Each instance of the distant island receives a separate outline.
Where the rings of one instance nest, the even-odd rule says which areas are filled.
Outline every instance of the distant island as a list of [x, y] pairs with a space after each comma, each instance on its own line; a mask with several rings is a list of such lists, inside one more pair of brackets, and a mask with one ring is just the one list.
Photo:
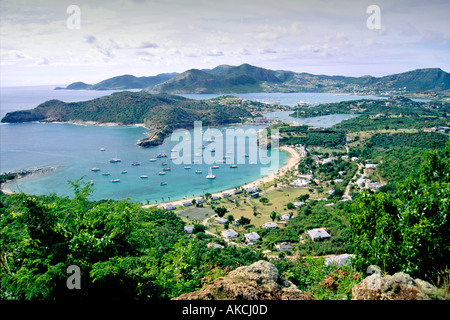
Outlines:
[[212, 69], [190, 69], [180, 73], [168, 73], [147, 77], [137, 77], [130, 75], [124, 75], [111, 78], [92, 85], [81, 82], [75, 82], [64, 88], [59, 87], [55, 89], [85, 90], [142, 89], [150, 93], [170, 93], [174, 94], [187, 93], [206, 93], [221, 94], [259, 92], [321, 92], [390, 95], [399, 95], [432, 98], [450, 97], [450, 74], [438, 68], [417, 69], [403, 73], [377, 77], [368, 75], [359, 77], [353, 77], [334, 75], [316, 75], [308, 73], [279, 70], [271, 70], [246, 64], [237, 66], [220, 65]]
[[82, 82], [75, 82], [65, 87], [56, 87], [55, 90], [119, 90], [138, 89], [142, 89], [146, 88], [151, 87], [160, 83], [169, 80], [179, 73], [164, 73], [154, 76], [142, 77], [138, 77], [131, 75], [124, 75], [118, 76], [104, 80], [96, 84], [89, 84]]
[[262, 103], [246, 101], [242, 99], [230, 96], [225, 96], [207, 100], [198, 100], [188, 99], [180, 96], [165, 94], [151, 94], [144, 92], [137, 92], [121, 91], [110, 95], [86, 101], [68, 103], [55, 99], [44, 102], [33, 109], [16, 111], [7, 113], [1, 121], [2, 123], [41, 122], [80, 122], [115, 123], [124, 125], [143, 124], [152, 131], [149, 136], [138, 141], [138, 146], [147, 147], [162, 144], [163, 140], [176, 129], [183, 128], [192, 128], [195, 121], [201, 121], [206, 126], [214, 126], [240, 122], [244, 118], [253, 117], [249, 105], [260, 106]]

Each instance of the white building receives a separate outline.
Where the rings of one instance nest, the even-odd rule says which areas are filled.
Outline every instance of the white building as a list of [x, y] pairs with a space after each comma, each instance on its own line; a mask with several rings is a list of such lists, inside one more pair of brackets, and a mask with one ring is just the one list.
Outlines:
[[225, 238], [230, 239], [238, 237], [238, 233], [232, 229], [229, 229], [222, 231], [222, 234]]
[[277, 223], [273, 222], [269, 222], [265, 223], [262, 227], [266, 229], [276, 229], [278, 227]]
[[350, 265], [350, 261], [353, 257], [355, 255], [349, 254], [340, 254], [342, 255], [338, 255], [330, 257], [325, 259], [325, 265], [327, 265], [327, 266], [333, 263], [334, 263], [338, 266], [346, 266]]
[[193, 230], [194, 227], [192, 226], [184, 226], [184, 231], [189, 234], [191, 234]]
[[280, 251], [292, 251], [293, 249], [293, 247], [291, 243], [287, 242], [283, 242], [281, 243], [276, 245], [276, 248]]
[[247, 193], [253, 193], [261, 191], [261, 189], [260, 188], [256, 186], [251, 186], [253, 187], [250, 187], [246, 189]]
[[260, 239], [260, 237], [258, 233], [254, 232], [250, 233], [248, 233], [244, 235], [247, 240], [247, 241], [251, 242], [255, 242]]
[[327, 239], [331, 238], [330, 234], [328, 234], [328, 232], [323, 229], [311, 229], [313, 230], [308, 230], [307, 233], [313, 241], [315, 241], [321, 239]]
[[221, 224], [224, 224], [228, 222], [228, 219], [223, 218], [219, 217], [215, 219], [215, 221]]
[[305, 202], [294, 202], [294, 207], [296, 207], [297, 208], [302, 206], [306, 204]]
[[289, 184], [295, 187], [306, 187], [308, 186], [310, 182], [309, 180], [302, 179], [298, 179]]
[[167, 204], [163, 205], [163, 208], [167, 210], [174, 210], [175, 208], [176, 207], [172, 204]]
[[287, 221], [294, 218], [294, 216], [290, 214], [285, 214], [281, 216], [281, 218], [282, 220]]

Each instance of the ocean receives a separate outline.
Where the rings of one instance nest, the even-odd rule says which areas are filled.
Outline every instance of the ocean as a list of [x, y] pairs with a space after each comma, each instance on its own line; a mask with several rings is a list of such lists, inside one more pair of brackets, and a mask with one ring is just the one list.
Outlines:
[[[204, 149], [191, 148], [191, 158], [202, 162], [189, 164], [175, 164], [173, 149], [179, 146], [179, 141], [171, 141], [169, 136], [161, 146], [140, 149], [136, 144], [137, 140], [145, 137], [146, 129], [138, 126], [113, 126], [81, 125], [65, 123], [25, 123], [21, 124], [0, 124], [0, 173], [21, 169], [54, 166], [57, 170], [49, 174], [24, 178], [8, 185], [9, 190], [39, 195], [54, 193], [61, 196], [72, 196], [68, 181], [73, 181], [82, 177], [87, 182], [92, 180], [94, 191], [91, 197], [93, 200], [106, 199], [128, 199], [149, 204], [200, 196], [208, 192], [212, 193], [236, 187], [253, 181], [267, 174], [267, 159], [278, 158], [275, 166], [283, 166], [290, 154], [280, 150], [269, 150], [266, 156], [254, 156], [247, 139], [236, 139], [227, 149], [223, 149], [224, 163], [216, 163], [217, 167], [212, 170], [216, 179], [206, 179], [212, 163], [205, 163], [199, 155], [208, 151], [208, 142]], [[67, 102], [82, 101], [110, 94], [115, 91], [65, 90], [53, 90], [54, 86], [0, 88], [0, 118], [10, 111], [30, 109], [47, 100], [57, 99]], [[290, 105], [294, 105], [300, 101], [316, 103], [365, 98], [360, 96], [319, 93], [284, 93], [280, 94], [262, 93], [236, 95], [248, 99]], [[300, 119], [295, 121], [308, 121], [320, 126], [326, 127], [341, 121], [350, 115], [334, 115], [320, 118]], [[235, 129], [241, 129], [251, 137], [257, 131], [264, 128], [264, 125], [237, 125], [217, 127], [223, 135]], [[288, 116], [286, 112], [269, 114], [268, 117], [281, 119]], [[183, 95], [195, 99], [211, 98], [208, 95]], [[193, 129], [186, 132], [186, 137], [194, 137]], [[240, 150], [252, 155], [243, 159]], [[121, 162], [109, 163], [111, 158], [119, 158]], [[157, 154], [166, 154], [168, 158], [157, 158]], [[238, 163], [236, 168], [229, 167], [231, 162]], [[205, 133], [209, 128], [203, 128]], [[181, 155], [176, 154], [178, 160]], [[98, 167], [98, 171], [91, 170]]]

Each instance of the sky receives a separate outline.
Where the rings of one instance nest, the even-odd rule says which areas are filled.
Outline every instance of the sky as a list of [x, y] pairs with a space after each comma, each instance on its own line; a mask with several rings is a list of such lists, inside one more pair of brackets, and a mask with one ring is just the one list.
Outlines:
[[[356, 76], [370, 75], [381, 76], [423, 68], [440, 68], [450, 73], [450, 1], [446, 0], [356, 0], [269, 0], [103, 0], [97, 1], [87, 0], [0, 0], [0, 86], [53, 85], [66, 85], [78, 80], [92, 84], [117, 75], [130, 74], [137, 76], [148, 76], [169, 72], [181, 72], [193, 68], [213, 68], [221, 64], [238, 65], [245, 63], [274, 70], [286, 70], [318, 74]], [[380, 11], [367, 10], [370, 5], [376, 5]], [[75, 11], [71, 9], [71, 5], [77, 6]]]

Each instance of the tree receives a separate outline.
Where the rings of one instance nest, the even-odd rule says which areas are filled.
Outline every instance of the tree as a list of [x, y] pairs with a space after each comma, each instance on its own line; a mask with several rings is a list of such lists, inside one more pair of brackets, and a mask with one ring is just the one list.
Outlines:
[[353, 236], [353, 246], [357, 257], [356, 264], [359, 268], [363, 269], [371, 264], [376, 264], [389, 273], [403, 271], [415, 277], [420, 277], [431, 281], [435, 280], [439, 272], [446, 269], [450, 264], [450, 218], [450, 142], [447, 142], [445, 150], [439, 151], [430, 151], [425, 154], [417, 176], [411, 176], [397, 186], [396, 192], [392, 195], [381, 192], [373, 194], [367, 192], [355, 199], [350, 217], [350, 225]]
[[205, 229], [206, 231], [206, 226], [199, 224], [194, 224], [193, 231], [191, 232], [195, 234], [198, 233], [204, 233]]
[[250, 224], [251, 221], [252, 220], [243, 216], [241, 216], [241, 218], [239, 220], [239, 224], [241, 225], [245, 225]]
[[293, 203], [289, 202], [289, 204], [288, 202], [286, 206], [287, 208], [288, 209], [294, 209], [295, 207]]
[[224, 207], [217, 207], [215, 210], [215, 211], [218, 215], [219, 217], [223, 217], [228, 210]]
[[273, 220], [271, 221], [275, 221], [277, 214], [275, 211], [272, 211], [270, 214], [270, 218]]
[[259, 200], [261, 203], [266, 204], [269, 202], [269, 199], [265, 197], [261, 197]]

